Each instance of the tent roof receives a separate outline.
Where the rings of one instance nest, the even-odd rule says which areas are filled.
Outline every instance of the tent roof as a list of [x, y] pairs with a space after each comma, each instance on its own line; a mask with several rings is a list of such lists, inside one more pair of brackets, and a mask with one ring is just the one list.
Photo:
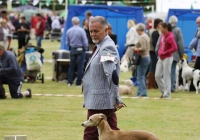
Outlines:
[[17, 9], [21, 11], [25, 10], [26, 9], [32, 9], [36, 10], [40, 9], [31, 5], [22, 5], [24, 6], [19, 6], [14, 8]]

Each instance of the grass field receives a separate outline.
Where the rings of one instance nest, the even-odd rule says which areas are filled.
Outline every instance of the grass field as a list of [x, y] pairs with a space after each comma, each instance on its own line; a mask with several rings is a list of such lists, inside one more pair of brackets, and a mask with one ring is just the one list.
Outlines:
[[[11, 99], [9, 95], [6, 100], [0, 100], [0, 140], [4, 140], [4, 135], [27, 135], [28, 140], [82, 140], [83, 131], [84, 129], [81, 125], [82, 122], [86, 120], [86, 109], [82, 108], [83, 101], [83, 97], [59, 97], [39, 96], [35, 96], [31, 99], [18, 99], [20, 100]], [[152, 98], [144, 99], [123, 98], [123, 102], [128, 106], [122, 109], [117, 112], [118, 121], [118, 125], [121, 130], [127, 130], [140, 129], [150, 131], [158, 136], [162, 140], [200, 140], [200, 95], [196, 95], [195, 92], [186, 92], [180, 91], [177, 93], [172, 94], [172, 99], [169, 100], [165, 99], [153, 99], [160, 96], [159, 90], [148, 90], [148, 96]], [[42, 70], [45, 76], [45, 82], [43, 85], [39, 80], [35, 83], [24, 83], [22, 90], [24, 90], [29, 87], [32, 89], [33, 94], [39, 93], [42, 94], [52, 94], [75, 95], [81, 95], [81, 88], [74, 87], [68, 87], [66, 82], [55, 82], [51, 81], [52, 75], [52, 63], [44, 63]], [[45, 59], [52, 59], [52, 51], [59, 49], [59, 42], [42, 41], [45, 51], [44, 55]], [[131, 74], [130, 72], [121, 74], [120, 78], [121, 80], [130, 78]], [[11, 46], [15, 48], [17, 47], [17, 43], [14, 39]], [[5, 86], [7, 93], [8, 91], [7, 85]], [[32, 41], [34, 45], [36, 41]]]

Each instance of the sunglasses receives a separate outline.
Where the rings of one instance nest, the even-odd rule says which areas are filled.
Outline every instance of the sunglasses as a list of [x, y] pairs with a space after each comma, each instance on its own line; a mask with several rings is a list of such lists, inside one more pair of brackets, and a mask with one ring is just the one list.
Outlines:
[[200, 22], [195, 22], [198, 24], [200, 24]]

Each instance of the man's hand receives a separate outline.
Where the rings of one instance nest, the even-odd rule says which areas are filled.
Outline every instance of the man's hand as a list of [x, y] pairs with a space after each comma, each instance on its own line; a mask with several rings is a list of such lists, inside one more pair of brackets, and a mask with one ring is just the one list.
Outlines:
[[120, 104], [116, 104], [115, 107], [117, 109], [121, 109], [123, 107], [128, 107], [123, 103], [118, 103]]

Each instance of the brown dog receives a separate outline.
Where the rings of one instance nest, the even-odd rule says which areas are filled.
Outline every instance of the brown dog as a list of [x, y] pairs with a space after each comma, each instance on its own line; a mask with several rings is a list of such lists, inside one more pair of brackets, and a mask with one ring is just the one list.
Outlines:
[[118, 130], [112, 130], [109, 125], [107, 121], [107, 117], [103, 114], [95, 114], [91, 116], [90, 116], [88, 120], [82, 123], [82, 126], [87, 127], [97, 126], [99, 135], [99, 139], [102, 140], [160, 140], [155, 135], [149, 132], [140, 130], [127, 131], [125, 132]]

